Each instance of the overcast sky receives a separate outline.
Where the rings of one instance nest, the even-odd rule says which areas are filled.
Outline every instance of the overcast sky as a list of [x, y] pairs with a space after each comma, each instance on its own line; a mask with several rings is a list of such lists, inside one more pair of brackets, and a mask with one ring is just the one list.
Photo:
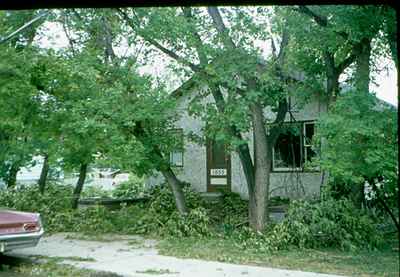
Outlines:
[[[374, 76], [376, 85], [372, 83], [369, 88], [376, 93], [377, 97], [398, 107], [398, 101], [397, 74], [393, 60], [386, 59], [382, 59], [381, 65], [378, 67], [382, 68], [386, 65], [388, 65], [388, 70], [383, 70], [378, 74]], [[46, 35], [38, 38], [36, 42], [40, 47], [57, 49], [65, 47], [68, 47], [68, 41], [60, 25], [53, 23], [45, 23], [43, 28]], [[176, 88], [180, 82], [178, 78], [166, 67], [166, 63], [164, 63], [159, 59], [139, 69], [140, 73], [144, 74], [144, 73], [153, 75], [156, 77], [163, 77], [171, 81], [169, 85], [170, 88]], [[125, 53], [126, 49], [116, 49], [116, 52], [120, 51]]]

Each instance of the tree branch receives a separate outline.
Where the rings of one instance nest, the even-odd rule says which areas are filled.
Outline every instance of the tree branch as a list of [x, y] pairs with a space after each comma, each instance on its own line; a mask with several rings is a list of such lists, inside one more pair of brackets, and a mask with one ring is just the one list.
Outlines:
[[275, 145], [275, 143], [277, 139], [281, 132], [281, 128], [286, 116], [286, 114], [288, 111], [288, 104], [286, 98], [283, 98], [279, 103], [277, 115], [269, 132], [268, 138], [271, 144], [271, 145]]
[[336, 71], [340, 74], [349, 66], [355, 61], [360, 50], [360, 43], [359, 43], [355, 45], [354, 45], [351, 52], [349, 56], [345, 59], [337, 66], [336, 67]]
[[278, 66], [281, 68], [283, 66], [285, 54], [286, 52], [285, 50], [289, 42], [289, 35], [288, 30], [285, 26], [282, 33], [282, 39], [279, 52], [277, 59], [278, 61]]
[[[322, 27], [329, 27], [327, 18], [325, 16], [319, 15], [306, 6], [298, 6], [297, 8], [293, 8], [293, 10], [303, 14], [307, 15], [312, 18], [313, 18], [316, 23]], [[345, 39], [349, 38], [348, 37], [348, 34], [342, 31], [335, 31], [335, 33], [341, 36]]]
[[232, 48], [236, 48], [236, 47], [233, 41], [229, 35], [229, 33], [224, 23], [217, 7], [207, 7], [208, 14], [210, 15], [213, 21], [214, 25], [222, 37], [226, 46], [228, 46]]
[[[204, 52], [202, 52], [200, 48], [203, 44], [200, 36], [196, 30], [193, 30], [192, 29], [195, 40], [195, 46], [199, 60], [200, 60], [200, 65], [205, 65], [209, 62], [208, 61], [207, 57]], [[194, 19], [192, 13], [192, 11], [190, 7], [182, 7], [182, 10], [185, 17], [189, 23], [193, 23]]]
[[73, 57], [77, 53], [75, 52], [74, 41], [71, 37], [68, 30], [67, 25], [66, 27], [67, 21], [66, 23], [67, 19], [66, 16], [63, 12], [63, 19], [61, 23], [62, 24], [63, 30], [68, 40]]
[[292, 9], [294, 10], [307, 15], [310, 17], [312, 17], [317, 24], [323, 27], [327, 27], [328, 26], [328, 22], [326, 17], [317, 14], [309, 8], [306, 6], [299, 6]]
[[0, 37], [0, 44], [5, 42], [12, 38], [14, 36], [23, 31], [30, 26], [36, 22], [43, 17], [48, 15], [49, 13], [49, 11], [47, 11], [37, 16], [31, 20], [26, 23], [22, 26], [10, 34], [3, 38]]
[[138, 33], [141, 37], [154, 46], [162, 52], [170, 57], [175, 60], [189, 67], [195, 72], [199, 71], [199, 66], [188, 61], [181, 57], [177, 54], [171, 50], [163, 46], [155, 40], [143, 33], [138, 22], [135, 23], [126, 13], [126, 12], [119, 8], [118, 11], [121, 15], [127, 24]]

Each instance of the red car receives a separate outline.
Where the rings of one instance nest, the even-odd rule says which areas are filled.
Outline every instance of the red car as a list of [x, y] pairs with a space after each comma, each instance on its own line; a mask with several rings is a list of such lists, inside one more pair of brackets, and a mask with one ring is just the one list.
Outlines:
[[29, 247], [33, 247], [37, 245], [44, 232], [39, 214], [35, 213], [30, 213], [7, 210], [0, 209], [0, 254], [14, 249]]

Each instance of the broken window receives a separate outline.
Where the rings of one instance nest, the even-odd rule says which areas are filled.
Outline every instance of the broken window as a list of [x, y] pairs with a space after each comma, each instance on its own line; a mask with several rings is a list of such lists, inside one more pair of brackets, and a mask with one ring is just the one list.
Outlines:
[[284, 127], [284, 131], [280, 134], [276, 142], [273, 153], [273, 166], [274, 170], [287, 170], [295, 168], [300, 168], [302, 159], [301, 148], [301, 125], [297, 124], [287, 124]]
[[283, 125], [283, 129], [276, 142], [273, 151], [272, 167], [274, 171], [281, 171], [302, 170], [305, 162], [310, 161], [316, 154], [312, 147], [312, 138], [314, 134], [314, 122], [297, 122], [295, 123], [287, 123]]

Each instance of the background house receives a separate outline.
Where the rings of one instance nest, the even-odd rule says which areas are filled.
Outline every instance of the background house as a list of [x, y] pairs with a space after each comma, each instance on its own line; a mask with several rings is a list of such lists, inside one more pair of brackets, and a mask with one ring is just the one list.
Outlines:
[[[123, 172], [119, 170], [112, 169], [106, 168], [91, 168], [87, 174], [85, 181], [85, 187], [89, 187], [94, 186], [106, 190], [110, 190], [114, 189], [117, 185], [121, 183], [129, 180], [129, 173]], [[17, 175], [17, 183], [19, 184], [26, 185], [37, 184], [40, 177], [41, 172], [43, 165], [43, 158], [37, 155], [34, 159], [33, 165], [28, 167], [22, 167], [19, 171]], [[79, 177], [79, 173], [65, 173], [58, 167], [56, 176], [52, 176], [51, 178], [56, 180], [61, 183], [75, 186]], [[0, 178], [0, 189], [6, 186]], [[54, 168], [51, 169], [54, 171]]]

